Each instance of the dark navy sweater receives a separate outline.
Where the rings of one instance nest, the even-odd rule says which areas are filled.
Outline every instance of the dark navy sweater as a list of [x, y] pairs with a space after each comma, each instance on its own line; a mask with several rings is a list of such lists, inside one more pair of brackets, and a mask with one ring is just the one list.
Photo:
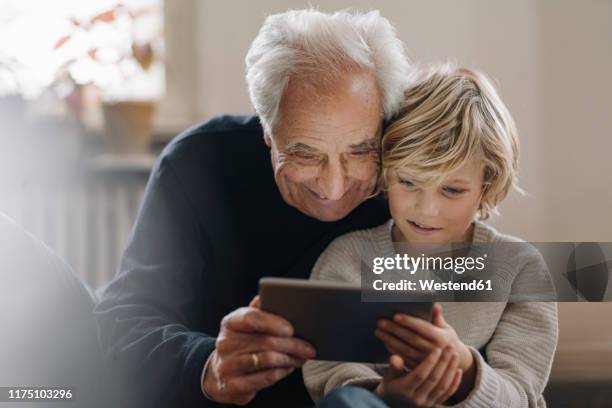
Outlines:
[[[390, 217], [386, 205], [381, 199], [372, 199], [363, 203], [342, 220], [334, 222], [321, 222], [302, 213], [285, 203], [274, 180], [269, 151], [264, 142], [258, 118], [254, 116], [221, 116], [194, 127], [177, 136], [164, 150], [151, 174], [141, 206], [117, 275], [106, 289], [95, 311], [103, 351], [114, 380], [124, 386], [121, 400], [130, 406], [218, 406], [203, 397], [200, 387], [201, 370], [213, 348], [221, 319], [232, 310], [245, 305], [257, 294], [259, 279], [264, 276], [307, 278], [318, 256], [335, 237], [350, 231], [379, 225]], [[297, 370], [288, 377], [271, 387], [260, 392], [249, 406], [306, 406], [310, 401], [303, 385], [301, 371]]]

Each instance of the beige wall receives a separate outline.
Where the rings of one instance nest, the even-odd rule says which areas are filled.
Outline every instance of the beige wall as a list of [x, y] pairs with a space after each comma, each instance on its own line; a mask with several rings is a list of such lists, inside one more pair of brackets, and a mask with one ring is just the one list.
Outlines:
[[[612, 162], [609, 158], [612, 147], [612, 44], [612, 2], [603, 0], [561, 1], [557, 0], [479, 1], [352, 1], [334, 0], [319, 3], [319, 9], [326, 11], [347, 8], [366, 10], [376, 7], [395, 24], [413, 62], [427, 62], [451, 59], [468, 66], [481, 68], [498, 81], [499, 90], [518, 123], [523, 150], [521, 165], [521, 184], [530, 194], [526, 197], [512, 195], [501, 208], [502, 217], [493, 221], [500, 230], [534, 241], [612, 241]], [[169, 75], [170, 86], [182, 90], [169, 96], [174, 127], [224, 112], [250, 112], [244, 81], [244, 54], [266, 15], [292, 8], [302, 8], [318, 2], [265, 0], [256, 2], [243, 0], [230, 2], [183, 0], [167, 5], [178, 17], [168, 21], [170, 66], [175, 73]], [[612, 303], [595, 305], [560, 304], [561, 328], [560, 350], [572, 366], [577, 351], [587, 344], [589, 350], [612, 350]]]
[[[600, 0], [591, 1], [547, 0], [538, 3], [538, 55], [541, 62], [537, 83], [540, 100], [540, 126], [542, 133], [543, 150], [541, 169], [544, 183], [541, 187], [546, 229], [539, 234], [543, 239], [554, 241], [612, 241], [612, 108], [612, 2]], [[558, 368], [559, 375], [566, 375], [573, 366], [585, 376], [592, 376], [594, 370], [589, 370], [588, 364], [612, 375], [612, 303], [602, 304], [560, 304], [560, 345]], [[608, 354], [594, 358], [596, 350], [608, 350]], [[594, 351], [587, 356], [584, 350]]]

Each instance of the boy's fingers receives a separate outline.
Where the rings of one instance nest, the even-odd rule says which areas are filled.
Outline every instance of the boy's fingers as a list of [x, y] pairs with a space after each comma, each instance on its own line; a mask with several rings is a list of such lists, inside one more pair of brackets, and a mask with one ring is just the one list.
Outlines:
[[399, 339], [412, 346], [413, 348], [426, 354], [432, 351], [435, 345], [414, 331], [407, 328], [395, 322], [384, 319], [379, 321], [377, 327], [383, 331], [393, 335]]
[[453, 377], [453, 380], [450, 386], [446, 392], [436, 401], [436, 404], [441, 404], [448, 400], [449, 398], [455, 394], [458, 388], [461, 383], [462, 377], [462, 373], [463, 373], [462, 369], [457, 369]]
[[412, 392], [420, 387], [428, 378], [431, 372], [437, 364], [440, 358], [441, 354], [441, 350], [437, 348], [429, 354], [419, 365], [406, 376], [407, 384], [407, 391]]
[[450, 361], [446, 369], [436, 387], [430, 392], [429, 399], [435, 402], [439, 400], [448, 391], [452, 384], [456, 374], [458, 367], [459, 363], [459, 359], [458, 354], [453, 353]]
[[[458, 355], [452, 349], [447, 347], [443, 351], [437, 363], [433, 368], [425, 381], [421, 383], [420, 387], [417, 388], [415, 392], [415, 397], [419, 400], [429, 401], [433, 402], [434, 399], [430, 396], [445, 379], [444, 377], [447, 373], [447, 368], [453, 361], [458, 359]], [[448, 382], [452, 381], [452, 377], [455, 373], [450, 373], [451, 377]], [[442, 392], [446, 390], [445, 387]]]
[[404, 367], [404, 362], [402, 358], [398, 355], [395, 354], [390, 356], [389, 361], [389, 368], [387, 376], [387, 379], [390, 380], [400, 377], [406, 374]]
[[404, 313], [397, 313], [393, 318], [394, 322], [407, 328], [418, 334], [428, 340], [432, 342], [437, 342], [436, 330], [439, 329], [431, 323], [420, 318], [415, 317]]
[[390, 354], [395, 354], [399, 355], [403, 359], [405, 367], [411, 369], [411, 370], [418, 366], [421, 360], [415, 360], [408, 358], [405, 356], [398, 350], [393, 349], [392, 347], [386, 346], [386, 347]]
[[387, 332], [380, 329], [376, 329], [374, 333], [376, 337], [380, 339], [384, 343], [387, 348], [391, 348], [398, 351], [400, 355], [407, 358], [411, 360], [415, 360], [419, 361], [425, 358], [426, 353], [423, 353], [415, 349], [410, 345], [397, 338], [391, 334]]

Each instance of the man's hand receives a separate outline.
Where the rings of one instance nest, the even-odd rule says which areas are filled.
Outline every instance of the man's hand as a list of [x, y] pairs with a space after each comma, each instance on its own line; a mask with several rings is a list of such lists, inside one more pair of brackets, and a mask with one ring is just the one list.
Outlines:
[[407, 372], [402, 358], [397, 355], [392, 355], [389, 360], [389, 368], [382, 381], [374, 392], [391, 407], [403, 407], [407, 406], [428, 407], [443, 403], [455, 393], [461, 381], [462, 370], [458, 368], [459, 355], [449, 346], [443, 350], [436, 348], [430, 353], [426, 357], [414, 370]]
[[239, 308], [224, 317], [221, 323], [220, 333], [216, 341], [216, 348], [213, 352], [202, 382], [202, 389], [210, 398], [219, 403], [243, 405], [249, 403], [255, 396], [258, 391], [272, 385], [288, 375], [297, 367], [301, 367], [307, 359], [315, 358], [315, 350], [307, 342], [293, 337], [293, 328], [289, 322], [278, 316], [260, 310], [259, 298], [255, 297], [248, 307]]

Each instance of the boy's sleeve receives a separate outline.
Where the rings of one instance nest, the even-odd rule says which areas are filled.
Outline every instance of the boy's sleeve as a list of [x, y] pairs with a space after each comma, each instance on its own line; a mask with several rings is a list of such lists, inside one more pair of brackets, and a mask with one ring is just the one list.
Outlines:
[[[464, 401], [454, 406], [465, 408], [488, 406], [521, 407], [541, 407], [545, 405], [542, 394], [548, 380], [558, 339], [558, 325], [557, 302], [517, 302], [507, 304], [492, 338], [485, 348], [484, 355], [474, 348], [470, 348], [475, 361], [477, 373], [473, 390]], [[549, 288], [549, 279], [548, 270], [545, 263], [539, 254], [524, 254], [518, 257], [518, 262], [524, 262], [520, 267], [521, 271], [513, 283], [513, 294], [527, 285], [534, 285], [544, 288]]]
[[558, 336], [557, 317], [557, 304], [550, 302], [525, 302], [508, 305], [499, 323], [491, 342], [487, 345], [483, 356], [478, 350], [470, 347], [476, 366], [477, 373], [473, 390], [462, 402], [453, 406], [465, 408], [488, 406], [521, 407], [544, 407], [542, 394], [548, 379]]
[[[355, 385], [370, 389], [374, 389], [381, 382], [383, 365], [310, 360], [302, 368], [305, 385], [312, 399], [317, 402], [325, 395], [336, 388], [347, 385]], [[353, 233], [339, 237], [333, 241], [321, 255], [313, 268], [311, 279], [320, 280], [352, 282], [360, 282], [360, 258], [355, 245], [356, 238]]]
[[349, 385], [360, 386], [372, 390], [378, 386], [382, 379], [382, 374], [374, 365], [358, 363], [352, 363], [324, 361], [310, 360], [303, 367], [303, 376], [306, 387], [313, 401], [317, 402], [330, 392], [339, 387]]

